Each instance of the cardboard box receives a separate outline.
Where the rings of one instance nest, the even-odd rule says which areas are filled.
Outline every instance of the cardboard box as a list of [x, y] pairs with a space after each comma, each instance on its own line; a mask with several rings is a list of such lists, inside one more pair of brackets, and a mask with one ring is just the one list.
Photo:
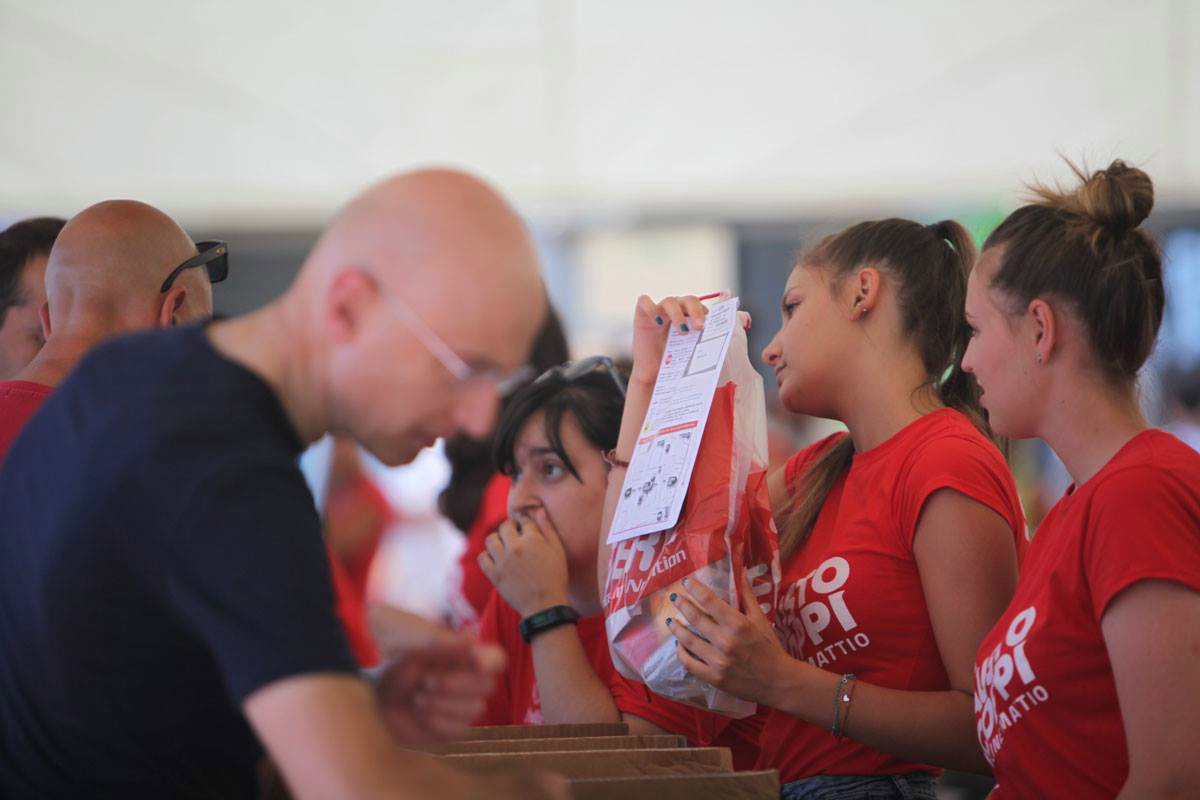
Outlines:
[[557, 739], [550, 738], [538, 739], [488, 740], [457, 742], [446, 745], [439, 751], [443, 754], [508, 753], [551, 751], [663, 749], [668, 748], [684, 748], [688, 746], [686, 737], [678, 735], [632, 735], [628, 736], [609, 736]]
[[682, 775], [576, 779], [570, 782], [575, 800], [778, 800], [780, 789], [778, 772], [771, 770], [760, 772], [746, 772], [723, 774]]
[[581, 723], [582, 724], [489, 726], [473, 728], [462, 738], [466, 741], [562, 738], [572, 738], [606, 736], [626, 736], [630, 733], [627, 723]]
[[491, 753], [448, 755], [439, 757], [450, 767], [471, 772], [486, 772], [505, 767], [517, 767], [557, 773], [571, 779], [633, 776], [708, 773], [724, 773], [732, 771], [732, 760], [729, 748], [660, 748], [662, 749], [555, 751], [525, 753]]

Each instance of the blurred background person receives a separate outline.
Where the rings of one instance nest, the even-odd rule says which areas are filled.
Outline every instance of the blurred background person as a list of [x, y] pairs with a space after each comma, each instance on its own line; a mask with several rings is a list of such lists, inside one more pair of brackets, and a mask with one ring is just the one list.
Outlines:
[[1200, 365], [1189, 371], [1178, 371], [1168, 375], [1165, 382], [1168, 389], [1168, 401], [1166, 419], [1164, 428], [1194, 449], [1200, 452]]
[[374, 666], [379, 660], [378, 649], [367, 624], [368, 585], [371, 569], [383, 535], [396, 520], [396, 512], [366, 468], [359, 445], [345, 436], [334, 436], [326, 489], [323, 519], [326, 544], [331, 566], [337, 609], [356, 659], [364, 667]]
[[56, 217], [39, 217], [16, 222], [0, 233], [0, 381], [10, 379], [30, 361], [44, 343], [41, 310], [46, 301], [45, 277], [47, 258], [56, 238], [66, 221]]

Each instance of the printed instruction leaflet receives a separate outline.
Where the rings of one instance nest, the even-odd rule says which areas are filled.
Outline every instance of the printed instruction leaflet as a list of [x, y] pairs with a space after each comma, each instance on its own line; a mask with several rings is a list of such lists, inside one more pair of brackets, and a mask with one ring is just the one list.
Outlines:
[[736, 297], [716, 303], [709, 311], [703, 328], [683, 333], [673, 326], [670, 331], [647, 413], [626, 474], [607, 541], [612, 544], [631, 538], [672, 528], [678, 521], [714, 394], [737, 320], [739, 301]]

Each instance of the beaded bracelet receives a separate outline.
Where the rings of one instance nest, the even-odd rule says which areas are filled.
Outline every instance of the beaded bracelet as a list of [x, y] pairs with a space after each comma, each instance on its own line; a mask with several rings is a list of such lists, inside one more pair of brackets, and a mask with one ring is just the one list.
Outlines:
[[[849, 710], [853, 695], [853, 691], [858, 679], [853, 673], [844, 673], [840, 678], [835, 689], [834, 698], [834, 720], [830, 730], [834, 737], [840, 740], [843, 736], [846, 722], [849, 716]], [[846, 691], [847, 684], [851, 687]], [[843, 709], [846, 709], [843, 717]]]

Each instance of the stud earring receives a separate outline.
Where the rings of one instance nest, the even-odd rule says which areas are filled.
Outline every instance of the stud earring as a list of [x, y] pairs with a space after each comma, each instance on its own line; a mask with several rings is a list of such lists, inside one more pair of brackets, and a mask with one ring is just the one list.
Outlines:
[[1043, 358], [1042, 356], [1039, 352], [1036, 356], [1035, 360], [1038, 365], [1041, 365], [1043, 362]]

